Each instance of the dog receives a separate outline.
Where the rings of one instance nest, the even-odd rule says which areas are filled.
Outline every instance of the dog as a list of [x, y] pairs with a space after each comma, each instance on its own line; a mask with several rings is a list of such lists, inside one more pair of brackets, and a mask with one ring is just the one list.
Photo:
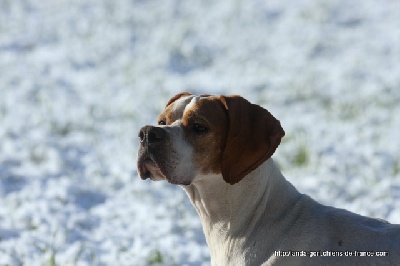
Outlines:
[[279, 121], [265, 109], [249, 102], [240, 96], [221, 96], [203, 95], [197, 96], [184, 91], [170, 99], [163, 112], [159, 117], [157, 126], [145, 126], [139, 130], [140, 143], [137, 168], [141, 179], [162, 180], [182, 186], [200, 216], [205, 237], [210, 250], [212, 265], [400, 265], [400, 225], [394, 225], [382, 220], [370, 218], [318, 203], [305, 194], [299, 193], [293, 185], [285, 179], [271, 157], [279, 145], [285, 133]]

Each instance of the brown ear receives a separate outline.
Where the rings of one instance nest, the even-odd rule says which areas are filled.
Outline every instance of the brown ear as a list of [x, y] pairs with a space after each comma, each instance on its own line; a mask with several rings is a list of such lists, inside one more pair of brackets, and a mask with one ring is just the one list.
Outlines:
[[174, 102], [180, 98], [184, 96], [193, 95], [192, 93], [188, 92], [184, 92], [180, 93], [172, 97], [168, 102], [166, 106], [167, 107]]
[[239, 96], [227, 96], [220, 98], [227, 109], [229, 120], [229, 126], [225, 148], [223, 152], [221, 170], [224, 180], [228, 183], [233, 185], [243, 179], [249, 173], [255, 169], [272, 156], [285, 133], [281, 126], [279, 121], [274, 117], [265, 109], [257, 105], [252, 104], [245, 99]]

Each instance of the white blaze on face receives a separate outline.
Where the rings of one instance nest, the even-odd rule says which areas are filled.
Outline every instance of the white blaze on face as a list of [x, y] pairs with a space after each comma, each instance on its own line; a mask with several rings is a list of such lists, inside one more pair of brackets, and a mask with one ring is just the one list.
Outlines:
[[195, 104], [199, 101], [201, 97], [199, 96], [194, 96], [189, 103], [190, 104], [188, 104], [185, 106], [183, 114], [194, 107]]
[[179, 182], [185, 181], [190, 183], [196, 174], [196, 170], [195, 166], [193, 162], [193, 157], [194, 149], [189, 143], [185, 141], [183, 128], [182, 127], [182, 118], [185, 112], [191, 108], [198, 101], [199, 97], [192, 96], [188, 96], [180, 99], [173, 103], [171, 114], [174, 120], [169, 126], [166, 126], [171, 135], [172, 144], [170, 154], [170, 158], [172, 159], [170, 173], [173, 180]]
[[191, 95], [189, 96], [183, 97], [174, 102], [172, 108], [173, 117], [176, 119], [175, 122], [177, 121], [181, 121], [182, 118], [187, 111], [194, 107], [194, 105], [203, 97], [199, 96]]
[[175, 123], [180, 123], [187, 106], [195, 97], [194, 95], [190, 95], [190, 96], [183, 97], [175, 101], [172, 105], [171, 114], [171, 118], [173, 121], [172, 125]]

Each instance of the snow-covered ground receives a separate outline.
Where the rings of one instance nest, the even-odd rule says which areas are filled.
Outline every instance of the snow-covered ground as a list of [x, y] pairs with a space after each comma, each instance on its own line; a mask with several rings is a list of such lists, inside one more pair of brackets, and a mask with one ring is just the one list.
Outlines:
[[162, 182], [141, 181], [136, 172], [137, 132], [142, 125], [156, 122], [156, 117], [170, 97], [184, 89], [197, 93], [226, 94], [240, 94], [270, 110], [281, 122], [287, 134], [274, 157], [285, 176], [302, 191], [324, 203], [400, 224], [400, 0], [297, 0], [246, 1], [118, 0], [63, 0], [51, 1], [29, 0], [0, 0], [0, 265], [209, 265], [209, 254], [201, 229], [200, 221], [181, 188]]

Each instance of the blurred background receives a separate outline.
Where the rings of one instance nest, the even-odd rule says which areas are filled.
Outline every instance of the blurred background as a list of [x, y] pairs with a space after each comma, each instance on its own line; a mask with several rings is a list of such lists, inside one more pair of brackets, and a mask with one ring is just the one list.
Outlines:
[[209, 254], [198, 217], [182, 189], [164, 182], [141, 181], [136, 172], [137, 132], [142, 125], [154, 123], [170, 97], [182, 91], [215, 94], [238, 94], [266, 108], [281, 121], [287, 135], [273, 157], [286, 177], [303, 193], [309, 194], [320, 202], [400, 224], [400, 0], [280, 0], [254, 1], [232, 0], [221, 1], [145, 0], [67, 0], [50, 1], [28, 0], [0, 0], [0, 265], [209, 265]]

